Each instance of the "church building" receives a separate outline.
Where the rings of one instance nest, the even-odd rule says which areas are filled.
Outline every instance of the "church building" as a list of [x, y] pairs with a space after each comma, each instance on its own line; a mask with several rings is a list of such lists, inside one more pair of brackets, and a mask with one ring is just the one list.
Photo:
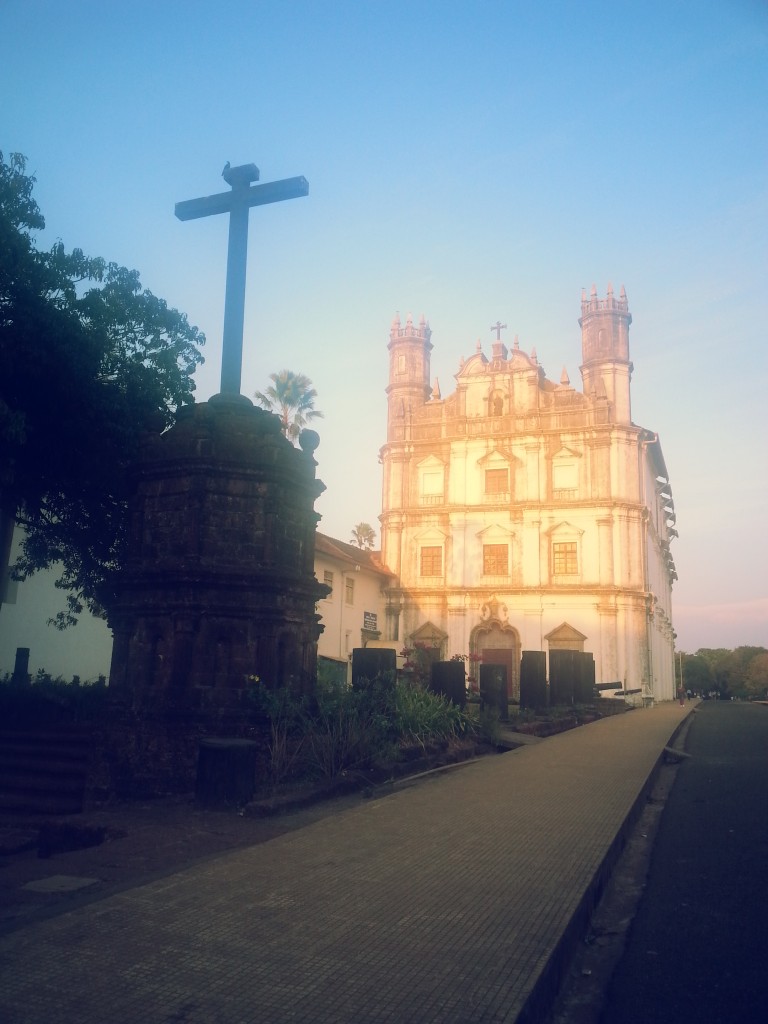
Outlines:
[[511, 352], [500, 338], [503, 325], [497, 323], [490, 358], [480, 349], [460, 365], [454, 393], [444, 398], [430, 383], [431, 329], [425, 320], [395, 319], [390, 330], [387, 439], [380, 452], [383, 469], [381, 560], [394, 576], [385, 591], [385, 637], [408, 646], [423, 644], [440, 660], [463, 655], [507, 666], [510, 697], [518, 696], [521, 652], [570, 649], [593, 654], [597, 683], [614, 683], [648, 702], [674, 697], [674, 637], [670, 594], [676, 574], [669, 543], [676, 534], [672, 493], [658, 435], [631, 421], [629, 328], [632, 320], [624, 287], [617, 298], [609, 284], [605, 299], [582, 293], [580, 326], [582, 338], [581, 391], [572, 386], [564, 370], [558, 384], [547, 378], [534, 350], [526, 354], [515, 339]]

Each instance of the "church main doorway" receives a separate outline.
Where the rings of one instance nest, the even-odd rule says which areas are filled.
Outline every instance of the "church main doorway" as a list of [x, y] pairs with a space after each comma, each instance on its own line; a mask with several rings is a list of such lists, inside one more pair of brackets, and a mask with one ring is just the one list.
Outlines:
[[507, 672], [508, 695], [510, 700], [519, 701], [519, 681], [520, 643], [517, 631], [510, 627], [503, 628], [499, 623], [489, 627], [478, 627], [473, 636], [474, 648], [482, 663], [491, 664], [502, 664], [506, 666]]

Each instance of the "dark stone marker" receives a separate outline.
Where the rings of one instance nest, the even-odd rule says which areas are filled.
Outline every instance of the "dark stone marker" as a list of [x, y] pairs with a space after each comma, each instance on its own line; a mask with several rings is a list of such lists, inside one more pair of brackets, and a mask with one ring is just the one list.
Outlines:
[[574, 692], [575, 703], [592, 703], [596, 697], [595, 680], [595, 666], [593, 654], [586, 652], [578, 652], [576, 662], [577, 674]]
[[396, 675], [396, 651], [386, 648], [354, 648], [352, 654], [352, 688], [363, 688], [376, 680], [390, 687], [394, 687]]
[[575, 682], [577, 674], [576, 657], [579, 652], [568, 650], [550, 650], [549, 659], [550, 706], [572, 705], [574, 701]]
[[494, 708], [498, 711], [500, 720], [507, 721], [509, 717], [508, 706], [507, 673], [506, 665], [481, 663], [479, 667], [480, 702], [481, 709]]
[[14, 669], [12, 676], [12, 682], [17, 685], [26, 684], [30, 681], [28, 668], [30, 653], [30, 648], [24, 648], [20, 647], [16, 649]]
[[431, 663], [430, 692], [441, 695], [462, 709], [466, 706], [467, 695], [466, 690], [465, 670], [464, 663], [459, 661], [443, 661]]
[[541, 709], [547, 707], [548, 699], [546, 677], [546, 654], [542, 651], [523, 651], [521, 657], [520, 680], [520, 708], [528, 708]]
[[256, 766], [258, 742], [243, 739], [207, 738], [200, 741], [195, 792], [197, 801], [206, 807], [242, 807], [252, 799], [255, 788]]

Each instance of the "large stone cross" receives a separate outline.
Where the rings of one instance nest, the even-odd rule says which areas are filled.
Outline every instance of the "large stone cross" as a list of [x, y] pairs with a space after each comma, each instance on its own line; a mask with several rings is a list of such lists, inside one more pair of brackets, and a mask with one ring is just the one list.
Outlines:
[[175, 216], [184, 221], [222, 213], [230, 214], [221, 375], [221, 393], [240, 394], [242, 358], [249, 208], [307, 195], [309, 188], [307, 180], [301, 176], [253, 186], [252, 182], [259, 180], [259, 170], [253, 163], [231, 168], [228, 162], [222, 174], [232, 191], [181, 202], [175, 205]]
[[500, 341], [501, 330], [507, 329], [507, 325], [497, 321], [497, 323], [491, 326], [490, 330], [496, 332], [496, 342]]

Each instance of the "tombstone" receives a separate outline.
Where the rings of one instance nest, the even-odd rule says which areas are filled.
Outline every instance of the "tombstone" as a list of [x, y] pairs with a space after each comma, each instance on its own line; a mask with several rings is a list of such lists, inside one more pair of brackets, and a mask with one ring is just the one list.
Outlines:
[[585, 704], [593, 702], [596, 696], [595, 681], [595, 666], [593, 654], [587, 652], [577, 652], [576, 665], [577, 672], [574, 690], [574, 698], [576, 703]]
[[466, 706], [467, 698], [464, 662], [458, 661], [441, 661], [432, 663], [429, 688], [432, 693], [441, 695], [462, 709]]
[[481, 663], [479, 667], [480, 709], [491, 708], [498, 710], [500, 720], [505, 721], [509, 720], [507, 680], [507, 670], [506, 665]]
[[252, 799], [255, 789], [258, 743], [244, 739], [228, 738], [205, 738], [200, 741], [195, 794], [197, 802], [206, 807], [242, 807]]
[[576, 662], [576, 657], [579, 652], [571, 650], [561, 650], [555, 649], [549, 651], [549, 664], [550, 706], [570, 705], [574, 704], [574, 690], [577, 673]]
[[542, 651], [523, 651], [521, 656], [520, 679], [520, 708], [542, 709], [547, 707], [548, 699], [546, 677], [546, 654]]
[[25, 685], [30, 682], [29, 669], [30, 648], [20, 647], [16, 649], [15, 658], [15, 662], [12, 677], [12, 682], [16, 685]]
[[388, 688], [394, 688], [396, 676], [396, 651], [386, 648], [354, 648], [352, 654], [352, 688], [361, 689], [375, 682], [384, 685]]

